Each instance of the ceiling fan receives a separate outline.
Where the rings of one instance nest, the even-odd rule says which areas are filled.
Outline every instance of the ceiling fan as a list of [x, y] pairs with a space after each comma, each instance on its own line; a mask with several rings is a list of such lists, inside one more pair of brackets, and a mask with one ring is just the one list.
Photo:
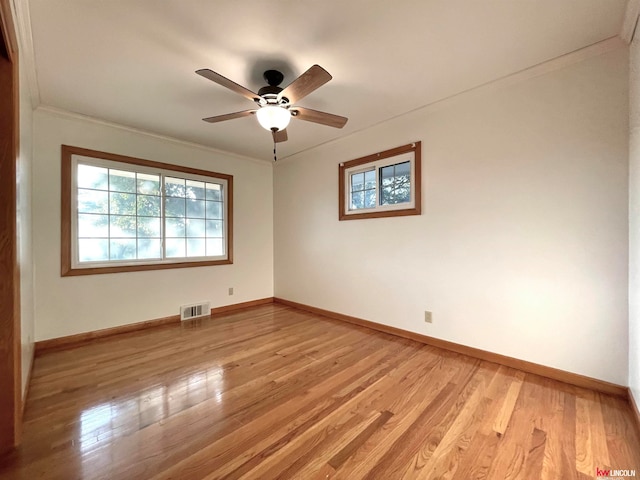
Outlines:
[[235, 92], [256, 103], [257, 108], [227, 114], [204, 118], [205, 122], [214, 123], [249, 116], [255, 114], [261, 126], [272, 132], [274, 143], [283, 142], [288, 139], [286, 129], [292, 117], [341, 129], [346, 123], [348, 118], [295, 105], [299, 101], [332, 79], [331, 75], [319, 65], [314, 65], [283, 89], [280, 85], [284, 78], [283, 74], [276, 70], [266, 70], [262, 76], [268, 85], [261, 88], [257, 94], [246, 88], [209, 69], [199, 69], [196, 73]]

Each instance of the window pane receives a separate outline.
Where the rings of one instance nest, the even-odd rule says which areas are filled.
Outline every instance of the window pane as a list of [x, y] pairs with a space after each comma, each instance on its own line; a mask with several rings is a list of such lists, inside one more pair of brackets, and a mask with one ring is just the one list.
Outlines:
[[365, 190], [364, 195], [364, 204], [366, 208], [371, 208], [375, 207], [376, 202], [375, 189], [371, 190]]
[[394, 198], [395, 203], [401, 203], [410, 202], [411, 188], [410, 163], [409, 161], [398, 164], [395, 165]]
[[84, 214], [78, 214], [78, 237], [108, 237], [109, 233], [108, 227], [109, 225], [109, 215]]
[[166, 255], [168, 258], [185, 257], [186, 255], [185, 244], [186, 240], [183, 238], [167, 238], [166, 243]]
[[150, 239], [139, 239], [137, 247], [137, 259], [145, 259], [156, 258], [160, 259], [162, 255], [161, 250], [161, 243], [160, 238]]
[[360, 191], [362, 192], [353, 192], [351, 195], [351, 209], [359, 209], [364, 208], [364, 192]]
[[192, 199], [200, 199], [205, 200], [205, 183], [203, 182], [191, 180], [186, 180], [186, 197]]
[[203, 239], [187, 239], [187, 257], [198, 257], [206, 255], [205, 240]]
[[206, 219], [223, 219], [222, 210], [222, 202], [216, 202], [206, 201]]
[[92, 166], [88, 165], [78, 164], [77, 173], [77, 186], [80, 188], [86, 188], [102, 190], [108, 190], [108, 169], [106, 168]]
[[209, 181], [192, 178], [179, 178], [188, 173], [166, 171], [158, 169], [157, 173], [149, 173], [154, 166], [142, 167], [145, 172], [136, 172], [138, 165], [104, 159], [100, 167], [78, 163], [75, 173], [76, 187], [76, 202], [70, 209], [75, 218], [73, 223], [76, 235], [72, 247], [79, 257], [72, 262], [102, 262], [117, 261], [129, 264], [138, 259], [147, 260], [152, 264], [167, 259], [204, 257], [208, 255], [224, 256], [226, 248], [224, 243], [225, 223], [224, 187], [214, 178]]
[[392, 183], [393, 182], [394, 172], [394, 167], [392, 166], [388, 166], [386, 167], [382, 167], [380, 170], [381, 184], [384, 185], [388, 185]]
[[398, 176], [409, 176], [410, 174], [410, 170], [411, 166], [409, 161], [401, 163], [395, 165], [395, 175]]
[[205, 220], [197, 219], [187, 219], [186, 229], [187, 237], [205, 237]]
[[356, 173], [358, 174], [353, 174], [351, 177], [351, 188], [352, 192], [361, 191], [364, 189], [364, 177], [365, 179], [364, 173]]
[[397, 183], [396, 188], [394, 192], [394, 203], [403, 203], [410, 202], [410, 185], [408, 179], [407, 182], [403, 184]]
[[106, 239], [78, 239], [79, 260], [80, 262], [99, 261], [104, 261], [109, 259], [108, 240]]
[[141, 194], [150, 195], [160, 195], [160, 177], [161, 176], [157, 175], [138, 173], [137, 176], [137, 192]]
[[83, 189], [78, 189], [77, 197], [78, 205], [78, 213], [108, 213], [108, 194], [106, 191], [102, 191]]
[[177, 218], [168, 218], [165, 220], [166, 236], [171, 237], [185, 237], [185, 220]]
[[187, 207], [187, 217], [194, 218], [205, 218], [205, 200], [199, 200], [189, 199], [186, 201]]
[[206, 223], [206, 237], [221, 237], [223, 232], [222, 231], [222, 221], [215, 221], [208, 220]]
[[380, 183], [380, 205], [387, 205], [410, 202], [411, 193], [410, 162], [408, 161], [402, 163], [388, 166], [380, 169], [381, 180]]
[[221, 201], [222, 199], [222, 186], [218, 184], [206, 183], [206, 200]]
[[391, 202], [392, 194], [392, 187], [381, 187], [380, 190], [380, 205], [387, 205], [393, 203]]
[[159, 196], [143, 195], [137, 195], [137, 214], [143, 216], [149, 216], [160, 217], [160, 205], [161, 199]]
[[138, 237], [160, 237], [160, 223], [161, 219], [158, 217], [139, 217], [137, 223], [137, 233]]
[[365, 188], [368, 189], [375, 189], [375, 170], [372, 170], [365, 172]]
[[223, 240], [215, 238], [212, 239], [207, 237], [206, 242], [206, 256], [220, 256], [224, 255], [224, 247]]
[[119, 237], [135, 237], [137, 229], [136, 220], [136, 216], [130, 216], [110, 215], [110, 238]]
[[112, 239], [110, 242], [110, 260], [117, 260], [136, 259], [136, 239]]
[[110, 195], [110, 213], [114, 214], [123, 215], [136, 215], [136, 195], [127, 193], [112, 192], [108, 195]]
[[185, 199], [179, 198], [165, 198], [165, 215], [168, 217], [185, 217]]
[[165, 192], [167, 196], [180, 197], [185, 198], [185, 180], [171, 177], [165, 177]]
[[375, 199], [376, 195], [375, 188], [375, 177], [376, 173], [374, 169], [369, 171], [357, 173], [351, 175], [351, 193], [350, 197], [351, 201], [350, 210], [353, 210], [365, 208], [371, 208], [375, 206]]
[[109, 171], [109, 190], [113, 191], [136, 193], [136, 176], [135, 172], [124, 171], [111, 169]]

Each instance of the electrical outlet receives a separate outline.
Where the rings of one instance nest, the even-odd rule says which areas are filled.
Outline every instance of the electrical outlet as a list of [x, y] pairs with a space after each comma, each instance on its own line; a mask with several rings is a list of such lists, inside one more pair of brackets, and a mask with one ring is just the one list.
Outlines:
[[425, 313], [424, 321], [427, 323], [433, 323], [432, 316], [432, 312], [428, 311], [423, 312]]
[[231, 296], [234, 294], [234, 289], [233, 287], [229, 287], [228, 291], [228, 295]]

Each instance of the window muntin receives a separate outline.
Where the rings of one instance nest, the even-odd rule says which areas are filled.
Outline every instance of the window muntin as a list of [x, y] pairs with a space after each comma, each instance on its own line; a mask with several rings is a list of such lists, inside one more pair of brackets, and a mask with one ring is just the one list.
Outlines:
[[224, 229], [223, 207], [224, 191], [223, 185], [219, 183], [172, 177], [165, 177], [165, 202], [166, 254], [167, 258], [202, 257], [209, 256], [218, 257], [224, 255], [223, 235]]
[[77, 266], [93, 262], [102, 262], [161, 259], [161, 217], [160, 174], [141, 173], [129, 170], [95, 165], [79, 158], [75, 163], [75, 177], [77, 204], [76, 220], [77, 242], [77, 253], [75, 257]]
[[77, 200], [76, 225], [77, 251], [74, 257], [73, 267], [93, 266], [104, 263], [146, 261], [164, 262], [187, 259], [212, 257], [217, 259], [224, 258], [223, 236], [224, 232], [223, 204], [224, 198], [224, 181], [212, 178], [207, 179], [160, 170], [152, 173], [148, 168], [142, 170], [116, 162], [82, 157], [73, 157]]
[[376, 170], [372, 168], [367, 170], [351, 173], [350, 178], [351, 188], [349, 197], [350, 199], [350, 210], [362, 209], [367, 208], [371, 208], [375, 206], [376, 196]]
[[340, 220], [389, 216], [412, 215], [420, 214], [420, 142], [418, 142], [340, 164], [339, 170], [340, 194], [339, 200]]
[[63, 146], [63, 231], [62, 274], [69, 275], [232, 263], [231, 250], [231, 220], [230, 193], [233, 187], [231, 176], [99, 152]]

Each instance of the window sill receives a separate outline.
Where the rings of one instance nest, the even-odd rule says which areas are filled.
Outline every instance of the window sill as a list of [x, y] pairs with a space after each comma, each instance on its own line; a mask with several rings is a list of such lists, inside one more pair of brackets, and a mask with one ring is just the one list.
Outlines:
[[402, 216], [421, 215], [421, 211], [420, 206], [415, 207], [407, 209], [401, 209], [382, 211], [377, 211], [366, 213], [356, 213], [350, 214], [342, 213], [339, 217], [339, 221], [348, 220], [353, 220], [373, 218], [395, 217]]
[[207, 261], [166, 263], [162, 264], [127, 265], [104, 267], [76, 268], [67, 268], [63, 267], [61, 271], [61, 277], [102, 274], [130, 272], [169, 269], [198, 267], [220, 265], [233, 264], [233, 259], [225, 259], [223, 260]]

